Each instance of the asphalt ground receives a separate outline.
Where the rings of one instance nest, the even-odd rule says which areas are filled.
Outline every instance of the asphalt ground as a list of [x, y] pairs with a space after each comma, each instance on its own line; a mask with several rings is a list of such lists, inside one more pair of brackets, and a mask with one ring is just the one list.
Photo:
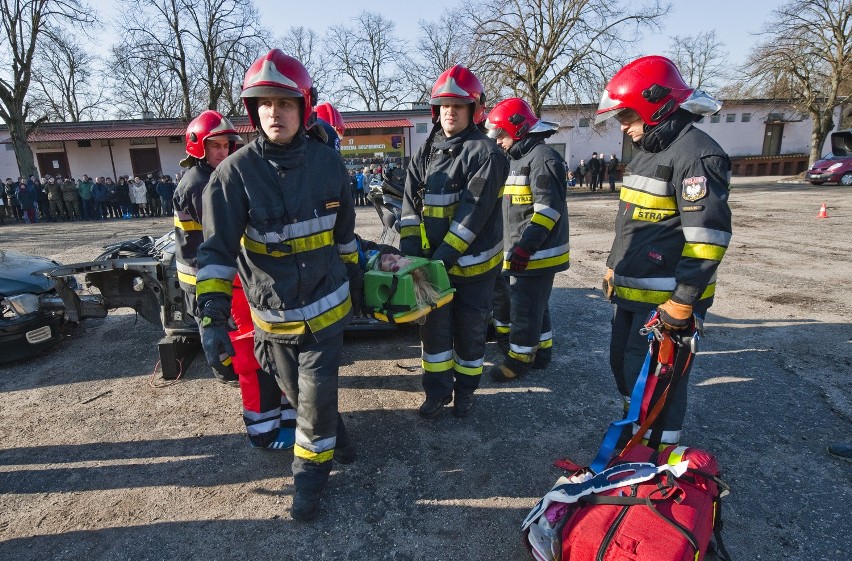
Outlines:
[[[622, 412], [608, 365], [610, 304], [602, 298], [599, 286], [612, 238], [617, 194], [572, 190], [568, 203], [571, 222], [571, 269], [557, 275], [550, 303], [554, 326], [554, 363], [514, 384], [498, 385], [484, 378], [472, 416], [461, 421], [447, 411], [433, 422], [420, 419], [415, 411], [421, 400], [417, 331], [348, 338], [340, 374], [340, 407], [360, 453], [356, 464], [335, 467], [317, 519], [305, 525], [289, 518], [292, 489], [291, 452], [263, 452], [249, 448], [242, 423], [238, 390], [215, 383], [202, 360], [195, 360], [178, 383], [164, 386], [156, 376], [158, 330], [126, 309], [69, 331], [67, 339], [41, 357], [0, 369], [0, 560], [344, 559], [452, 560], [526, 559], [518, 528], [526, 513], [562, 473], [551, 462], [565, 456], [581, 464], [592, 460], [607, 424]], [[724, 501], [725, 540], [734, 559], [843, 560], [851, 549], [852, 464], [827, 455], [826, 445], [852, 441], [852, 345], [849, 243], [852, 235], [852, 192], [848, 188], [777, 182], [779, 178], [736, 178], [731, 193], [735, 235], [719, 271], [717, 295], [692, 375], [683, 443], [715, 452], [733, 492]], [[170, 218], [81, 223], [1, 226], [0, 248], [34, 252], [67, 263], [92, 259], [106, 243], [167, 231]], [[358, 208], [358, 233], [376, 239], [381, 229], [373, 209]], [[499, 360], [496, 346], [489, 343], [486, 361]], [[815, 217], [825, 201], [829, 219]]]

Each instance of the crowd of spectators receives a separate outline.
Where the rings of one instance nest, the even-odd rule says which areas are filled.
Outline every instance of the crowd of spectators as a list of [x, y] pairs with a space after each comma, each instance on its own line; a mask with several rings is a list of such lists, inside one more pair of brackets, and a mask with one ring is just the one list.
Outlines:
[[172, 200], [180, 174], [174, 180], [168, 175], [155, 176], [150, 172], [145, 179], [139, 177], [121, 176], [115, 181], [110, 177], [99, 176], [92, 179], [85, 173], [80, 180], [69, 177], [45, 175], [42, 179], [35, 176], [17, 178], [17, 182], [7, 177], [0, 191], [0, 224], [4, 224], [6, 220], [22, 223], [69, 221], [84, 221], [169, 216], [173, 213]]

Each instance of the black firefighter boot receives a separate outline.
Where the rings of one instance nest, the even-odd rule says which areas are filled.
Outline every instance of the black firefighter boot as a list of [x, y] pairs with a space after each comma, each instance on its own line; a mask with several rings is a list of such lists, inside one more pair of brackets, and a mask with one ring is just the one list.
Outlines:
[[539, 348], [536, 353], [532, 366], [532, 369], [545, 369], [550, 363], [552, 359], [552, 347], [548, 347], [543, 349]]
[[321, 491], [309, 490], [303, 490], [297, 488], [293, 497], [293, 502], [291, 510], [291, 515], [294, 520], [302, 522], [310, 521], [316, 517], [319, 511], [319, 507]]
[[489, 368], [488, 372], [494, 381], [502, 383], [514, 381], [527, 374], [531, 369], [532, 363], [525, 363], [510, 357], [506, 357], [501, 365], [496, 365]]

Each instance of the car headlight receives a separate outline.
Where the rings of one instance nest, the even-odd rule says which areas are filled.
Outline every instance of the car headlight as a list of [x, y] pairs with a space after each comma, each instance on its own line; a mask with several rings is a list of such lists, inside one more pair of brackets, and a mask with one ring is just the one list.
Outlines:
[[19, 316], [23, 316], [37, 312], [39, 309], [39, 297], [34, 294], [25, 293], [20, 295], [10, 296], [6, 298], [9, 305]]
[[832, 171], [841, 167], [842, 165], [842, 163], [836, 163], [828, 167], [826, 171]]

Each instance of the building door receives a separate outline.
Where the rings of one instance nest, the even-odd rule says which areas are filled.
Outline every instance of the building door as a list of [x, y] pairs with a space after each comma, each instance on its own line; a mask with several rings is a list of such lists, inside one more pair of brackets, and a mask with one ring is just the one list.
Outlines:
[[36, 153], [39, 172], [41, 177], [48, 175], [55, 176], [60, 175], [65, 178], [70, 177], [69, 166], [66, 152], [54, 152], [52, 153]]
[[783, 123], [776, 123], [774, 124], [766, 124], [765, 131], [762, 155], [765, 156], [775, 156], [780, 155], [781, 147], [781, 142], [783, 134]]
[[156, 176], [160, 174], [161, 168], [158, 148], [138, 148], [130, 150], [130, 154], [131, 164], [134, 176], [138, 176], [143, 179], [149, 172]]

